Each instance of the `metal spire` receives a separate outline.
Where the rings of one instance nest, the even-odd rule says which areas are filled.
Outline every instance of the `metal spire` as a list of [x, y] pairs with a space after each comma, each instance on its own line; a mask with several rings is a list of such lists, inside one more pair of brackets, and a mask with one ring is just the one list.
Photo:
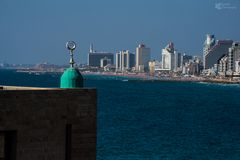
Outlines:
[[93, 46], [92, 42], [90, 45], [90, 49], [89, 52], [92, 53], [94, 52]]
[[70, 62], [70, 67], [73, 68], [74, 66], [74, 62], [75, 64], [73, 57], [73, 51], [74, 51], [76, 47], [76, 43], [73, 41], [69, 41], [66, 43], [66, 47], [69, 51], [70, 56], [70, 60], [69, 64]]

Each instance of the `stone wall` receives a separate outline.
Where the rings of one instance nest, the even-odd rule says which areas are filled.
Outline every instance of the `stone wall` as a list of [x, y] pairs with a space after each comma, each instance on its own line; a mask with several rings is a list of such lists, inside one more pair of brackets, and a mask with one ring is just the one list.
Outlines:
[[2, 91], [0, 88], [0, 133], [7, 135], [9, 131], [15, 131], [10, 133], [16, 133], [16, 156], [9, 159], [26, 160], [59, 160], [96, 159], [96, 113], [97, 97], [95, 89], [32, 89], [34, 90], [29, 89], [5, 90], [2, 87]]

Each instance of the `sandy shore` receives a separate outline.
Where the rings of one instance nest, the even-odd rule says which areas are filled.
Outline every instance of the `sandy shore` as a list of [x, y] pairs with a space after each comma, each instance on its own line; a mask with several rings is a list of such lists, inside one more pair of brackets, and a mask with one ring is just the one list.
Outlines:
[[121, 73], [105, 72], [101, 73], [89, 72], [87, 73], [81, 73], [84, 75], [96, 75], [107, 76], [111, 76], [124, 77], [129, 78], [133, 80], [137, 80], [150, 81], [160, 81], [185, 82], [199, 82], [214, 83], [231, 84], [240, 84], [240, 80], [222, 79], [213, 78], [195, 77], [156, 77], [150, 76], [145, 73], [137, 74], [125, 74]]

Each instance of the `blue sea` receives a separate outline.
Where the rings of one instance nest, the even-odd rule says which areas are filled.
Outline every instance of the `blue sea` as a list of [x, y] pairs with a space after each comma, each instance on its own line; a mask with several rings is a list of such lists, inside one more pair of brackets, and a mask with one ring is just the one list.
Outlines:
[[[180, 82], [164, 82], [135, 80], [118, 77], [104, 76], [84, 76], [85, 81], [84, 86], [97, 88], [98, 93], [97, 142], [97, 159], [100, 160], [240, 160], [240, 85], [231, 85], [202, 83]], [[17, 73], [13, 70], [0, 70], [0, 85], [13, 85], [26, 86], [49, 87], [59, 87], [60, 74], [52, 74], [36, 75], [25, 73]]]

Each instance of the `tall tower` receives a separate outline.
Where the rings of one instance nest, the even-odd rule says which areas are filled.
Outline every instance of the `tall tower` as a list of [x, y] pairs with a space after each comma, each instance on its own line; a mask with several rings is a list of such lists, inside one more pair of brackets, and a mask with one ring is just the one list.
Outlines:
[[130, 70], [133, 66], [134, 68], [135, 62], [135, 55], [129, 52], [131, 51], [128, 50], [124, 50], [122, 51], [118, 52], [120, 53], [116, 53], [116, 71], [125, 71]]
[[174, 64], [174, 45], [171, 41], [163, 50], [162, 48], [162, 69], [166, 70], [171, 71], [173, 70], [175, 65]]
[[216, 43], [215, 40], [215, 36], [213, 35], [207, 34], [206, 37], [206, 39], [204, 43], [203, 52], [203, 64], [205, 70], [206, 68], [206, 57], [210, 50], [215, 44]]
[[136, 63], [135, 67], [136, 71], [141, 72], [147, 71], [148, 69], [148, 64], [150, 60], [150, 52], [151, 52], [150, 48], [147, 48], [144, 44], [140, 44], [136, 49]]
[[240, 58], [240, 42], [234, 42], [230, 48], [229, 47], [228, 60], [228, 72], [230, 75], [234, 72], [237, 72], [237, 74], [240, 74], [239, 70]]

